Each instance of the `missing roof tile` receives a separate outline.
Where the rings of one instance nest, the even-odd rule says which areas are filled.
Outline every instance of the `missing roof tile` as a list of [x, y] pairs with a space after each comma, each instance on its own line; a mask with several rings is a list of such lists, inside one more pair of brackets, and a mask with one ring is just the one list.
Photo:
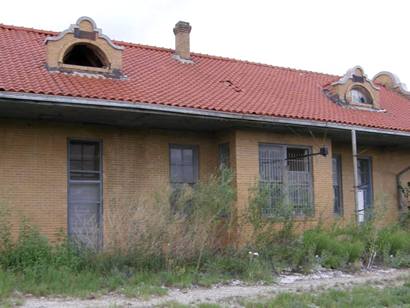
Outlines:
[[232, 81], [227, 79], [228, 80], [221, 80], [220, 82], [225, 84], [226, 86], [230, 88], [234, 91], [238, 93], [243, 91], [242, 90], [239, 86], [236, 86]]

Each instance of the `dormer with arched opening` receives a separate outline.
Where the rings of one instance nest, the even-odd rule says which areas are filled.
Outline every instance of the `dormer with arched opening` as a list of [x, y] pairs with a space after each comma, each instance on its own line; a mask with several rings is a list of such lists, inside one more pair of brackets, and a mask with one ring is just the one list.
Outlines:
[[338, 80], [332, 83], [326, 90], [330, 98], [334, 101], [348, 108], [367, 110], [380, 110], [379, 93], [379, 89], [364, 73], [363, 69], [359, 66], [355, 66], [347, 71], [345, 75]]
[[53, 37], [46, 38], [47, 58], [47, 69], [67, 72], [81, 72], [102, 74], [114, 77], [122, 77], [122, 57], [123, 47], [115, 45], [106, 35], [102, 34], [101, 29], [98, 29], [94, 21], [88, 17], [80, 17], [75, 24], [72, 25], [66, 30]]

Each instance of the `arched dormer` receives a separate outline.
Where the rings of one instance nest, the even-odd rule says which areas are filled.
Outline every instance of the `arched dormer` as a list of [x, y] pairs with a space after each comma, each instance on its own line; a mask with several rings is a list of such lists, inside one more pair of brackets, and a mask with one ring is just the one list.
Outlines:
[[344, 106], [352, 108], [367, 110], [380, 110], [379, 95], [379, 89], [372, 81], [368, 79], [363, 70], [360, 66], [356, 66], [347, 71], [345, 75], [337, 81], [332, 83], [327, 89], [328, 95], [331, 99]]
[[101, 29], [97, 28], [95, 23], [90, 17], [80, 17], [75, 24], [72, 25], [66, 30], [53, 37], [46, 38], [47, 56], [47, 68], [50, 70], [55, 70], [67, 72], [81, 72], [94, 73], [108, 75], [112, 77], [122, 77], [122, 56], [123, 48], [114, 44], [109, 38], [102, 33]]
[[396, 92], [405, 96], [410, 99], [410, 91], [408, 91], [406, 85], [400, 81], [400, 79], [394, 74], [390, 72], [386, 71], [382, 71], [377, 74], [373, 77], [373, 82], [376, 84], [381, 85]]
[[97, 46], [85, 43], [73, 43], [65, 52], [62, 60], [63, 64], [76, 65], [89, 67], [106, 68], [110, 68], [110, 63], [107, 58], [104, 52]]

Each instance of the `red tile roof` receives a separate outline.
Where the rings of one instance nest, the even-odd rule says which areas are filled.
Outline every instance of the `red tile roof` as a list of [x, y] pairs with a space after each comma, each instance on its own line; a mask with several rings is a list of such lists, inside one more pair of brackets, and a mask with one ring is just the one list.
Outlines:
[[324, 121], [403, 131], [410, 131], [410, 100], [401, 95], [382, 87], [380, 91], [380, 106], [387, 112], [375, 112], [347, 109], [332, 102], [323, 92], [323, 87], [340, 78], [336, 76], [248, 62], [200, 54], [191, 54], [195, 64], [182, 64], [171, 57], [173, 50], [120, 42], [114, 42], [125, 48], [123, 56], [123, 73], [127, 76], [126, 80], [96, 78], [49, 72], [45, 67], [46, 53], [44, 41], [47, 36], [56, 35], [54, 32], [0, 25], [0, 91], [6, 91], [116, 100], [127, 103], [140, 102], [227, 112]]

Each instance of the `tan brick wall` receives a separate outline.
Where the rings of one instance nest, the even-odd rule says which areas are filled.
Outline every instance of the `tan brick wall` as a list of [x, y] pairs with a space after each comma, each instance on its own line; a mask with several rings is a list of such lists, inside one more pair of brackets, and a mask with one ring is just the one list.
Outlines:
[[169, 143], [199, 145], [199, 178], [206, 179], [216, 168], [216, 142], [212, 134], [154, 130], [133, 130], [90, 125], [45, 123], [7, 120], [1, 120], [0, 125], [0, 202], [6, 204], [13, 212], [14, 232], [22, 216], [26, 217], [50, 238], [54, 238], [59, 229], [66, 230], [67, 224], [67, 142], [68, 138], [96, 140], [103, 140], [104, 200], [104, 207], [106, 214], [111, 201], [119, 198], [123, 200], [149, 194], [167, 186], [169, 182]]
[[[396, 179], [396, 175], [402, 170], [410, 165], [410, 151], [386, 148], [362, 146], [359, 141], [358, 153], [359, 157], [369, 157], [372, 162], [374, 206], [379, 217], [378, 222], [383, 225], [397, 221], [399, 213], [398, 208], [398, 203]], [[349, 220], [354, 216], [355, 206], [353, 184], [354, 182], [352, 170], [353, 170], [353, 164], [352, 153], [350, 144], [333, 144], [333, 152], [338, 153], [342, 155], [342, 170], [343, 192], [344, 220]]]
[[[130, 199], [153, 193], [169, 184], [169, 144], [195, 144], [199, 146], [200, 179], [204, 180], [217, 169], [217, 144], [225, 142], [230, 142], [231, 167], [235, 172], [235, 185], [238, 191], [237, 204], [240, 214], [247, 205], [249, 198], [249, 190], [257, 181], [259, 175], [258, 150], [259, 143], [270, 143], [311, 146], [313, 151], [317, 152], [320, 146], [326, 145], [330, 149], [329, 157], [313, 156], [313, 185], [315, 212], [315, 217], [299, 223], [305, 228], [316, 224], [320, 217], [326, 223], [330, 224], [334, 221], [333, 206], [332, 171], [331, 159], [332, 151], [342, 154], [344, 217], [347, 221], [354, 214], [353, 182], [351, 148], [349, 144], [332, 144], [329, 139], [248, 129], [229, 130], [219, 134], [191, 132], [116, 128], [105, 126], [53, 123], [29, 121], [0, 120], [0, 203], [6, 204], [12, 211], [14, 219], [14, 231], [17, 231], [18, 220], [24, 215], [45, 234], [53, 238], [59, 229], [66, 230], [67, 224], [67, 138], [98, 140], [103, 140], [104, 200], [105, 213], [114, 199]], [[410, 152], [375, 148], [361, 148], [359, 154], [372, 157], [375, 200], [376, 206], [386, 206], [384, 223], [393, 221], [398, 217], [395, 175], [410, 164]], [[242, 234], [246, 234], [250, 229], [237, 230]]]

